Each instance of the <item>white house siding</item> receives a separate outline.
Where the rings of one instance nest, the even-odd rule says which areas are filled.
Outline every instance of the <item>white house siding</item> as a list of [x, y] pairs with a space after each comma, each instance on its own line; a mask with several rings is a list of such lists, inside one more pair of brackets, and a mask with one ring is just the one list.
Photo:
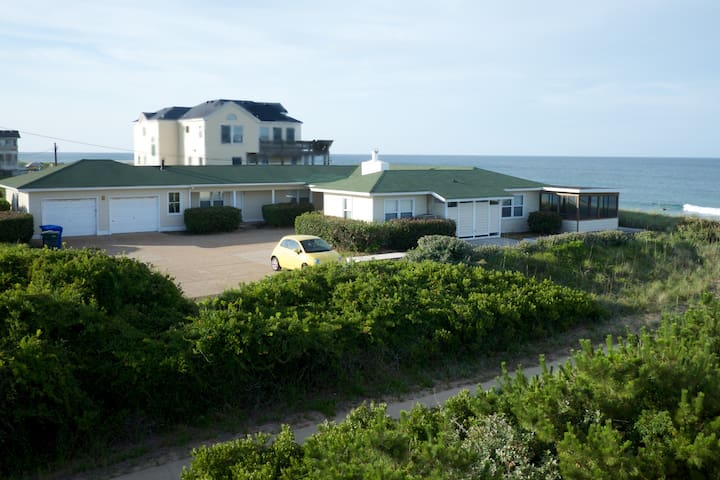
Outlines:
[[372, 217], [367, 221], [384, 222], [385, 220], [385, 200], [407, 200], [409, 199], [413, 201], [413, 216], [423, 215], [428, 213], [428, 195], [394, 195], [390, 196], [381, 196], [373, 197], [374, 203]]
[[[160, 165], [163, 158], [165, 161], [165, 165], [182, 165], [182, 155], [179, 150], [177, 121], [171, 120], [145, 120], [142, 115], [133, 127], [134, 147], [134, 165]], [[153, 143], [155, 144], [155, 156], [152, 147]]]
[[[261, 122], [244, 109], [229, 101], [221, 108], [204, 119], [204, 133], [206, 161], [206, 165], [231, 165], [233, 157], [242, 157], [245, 165], [248, 152], [257, 153], [259, 149], [259, 140], [260, 126], [266, 126], [270, 128], [270, 137], [272, 140], [272, 127], [280, 127], [283, 131], [283, 140], [286, 140], [286, 128], [295, 128], [295, 140], [301, 140], [301, 124], [293, 122]], [[243, 125], [243, 142], [238, 144], [221, 144], [221, 126], [226, 124]], [[226, 119], [229, 114], [237, 115], [237, 120], [231, 122]], [[197, 130], [194, 134], [191, 129], [190, 136], [197, 135]], [[185, 157], [192, 154], [189, 152], [185, 152]]]
[[[179, 157], [177, 164], [182, 165], [202, 165], [207, 164], [205, 123], [202, 118], [183, 120], [177, 122], [176, 128], [180, 146]], [[220, 137], [218, 131], [218, 143]]]
[[507, 193], [509, 196], [522, 194], [524, 197], [523, 217], [503, 217], [501, 225], [502, 233], [512, 233], [527, 232], [529, 229], [527, 222], [529, 213], [539, 210], [540, 200], [540, 192], [536, 191], [515, 191]]
[[345, 210], [346, 200], [347, 198], [347, 218], [357, 220], [373, 222], [373, 198], [357, 196], [333, 194], [325, 193], [323, 203], [323, 213], [328, 216], [345, 218], [346, 214]]
[[[30, 194], [22, 193], [18, 194], [19, 202], [25, 210], [32, 214], [34, 218], [34, 224], [35, 238], [39, 238], [40, 231], [39, 226], [43, 223], [42, 208], [43, 200], [95, 199], [97, 212], [96, 221], [98, 235], [107, 235], [111, 233], [110, 198], [138, 198], [157, 197], [158, 213], [158, 220], [157, 231], [171, 231], [184, 230], [184, 218], [182, 211], [189, 206], [186, 189], [163, 189], [159, 190], [145, 189], [105, 189], [103, 190], [83, 190], [59, 192], [39, 192]], [[168, 192], [180, 192], [180, 214], [169, 214], [168, 209]]]
[[614, 230], [618, 229], [619, 224], [618, 222], [618, 218], [606, 218], [608, 219], [586, 220], [580, 220], [579, 222], [574, 220], [563, 220], [562, 225], [562, 232], [586, 232], [597, 231]]

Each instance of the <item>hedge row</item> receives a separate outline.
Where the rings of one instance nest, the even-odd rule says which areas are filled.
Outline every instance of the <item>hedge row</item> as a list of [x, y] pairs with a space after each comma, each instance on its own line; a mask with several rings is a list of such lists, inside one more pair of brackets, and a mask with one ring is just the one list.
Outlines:
[[282, 227], [289, 227], [294, 225], [296, 217], [304, 213], [314, 211], [314, 206], [310, 203], [278, 203], [274, 204], [262, 205], [262, 212], [264, 221], [271, 226]]
[[234, 207], [226, 206], [210, 206], [212, 207], [189, 208], [184, 211], [184, 220], [186, 228], [188, 232], [198, 234], [220, 232], [230, 232], [237, 229], [242, 221], [242, 217], [241, 210]]
[[36, 249], [0, 246], [0, 474], [38, 467], [57, 458], [69, 458], [92, 445], [101, 448], [105, 439], [121, 438], [136, 428], [152, 429], [159, 425], [191, 419], [227, 405], [246, 406], [345, 385], [349, 386], [398, 369], [415, 369], [455, 356], [483, 354], [535, 336], [544, 336], [600, 315], [599, 307], [588, 295], [546, 282], [538, 282], [514, 273], [499, 273], [466, 266], [403, 262], [324, 265], [304, 271], [286, 272], [226, 293], [195, 308], [168, 278], [129, 258], [108, 257], [98, 251]]
[[[9, 211], [11, 209], [11, 205], [8, 201], [1, 197], [0, 198], [0, 212], [7, 211]], [[1, 190], [0, 190], [1, 193], [3, 191]]]
[[608, 338], [606, 349], [593, 347], [585, 341], [574, 357], [555, 372], [545, 366], [537, 377], [529, 378], [520, 371], [512, 378], [505, 372], [496, 390], [460, 393], [438, 408], [415, 407], [396, 420], [389, 417], [384, 406], [364, 406], [351, 412], [343, 423], [325, 423], [301, 446], [286, 425], [275, 439], [263, 433], [230, 442], [194, 450], [192, 466], [181, 474], [184, 480], [212, 478], [260, 478], [269, 480], [290, 478], [455, 479], [462, 478], [517, 479], [720, 478], [720, 302], [708, 298], [708, 304], [697, 307], [681, 317], [666, 318], [658, 332], [631, 335], [615, 344]]
[[389, 250], [402, 251], [414, 248], [421, 237], [428, 235], [440, 235], [455, 236], [456, 226], [454, 221], [447, 219], [401, 219], [393, 220], [383, 223], [372, 223], [361, 221], [325, 216], [320, 212], [302, 214], [295, 221], [295, 229], [298, 234], [307, 234], [320, 236], [338, 248], [351, 251], [374, 253], [385, 249]]
[[35, 249], [24, 246], [0, 246], [0, 477], [26, 469], [39, 470], [57, 458], [68, 458], [106, 438], [122, 436], [130, 421], [151, 424], [167, 416], [166, 411], [176, 396], [182, 396], [182, 391], [165, 387], [176, 383], [179, 366], [171, 363], [171, 350], [185, 345], [168, 343], [169, 332], [196, 310], [170, 279], [129, 258], [112, 258], [96, 251]]
[[28, 243], [33, 236], [34, 222], [33, 216], [30, 214], [15, 212], [0, 211], [0, 243]]

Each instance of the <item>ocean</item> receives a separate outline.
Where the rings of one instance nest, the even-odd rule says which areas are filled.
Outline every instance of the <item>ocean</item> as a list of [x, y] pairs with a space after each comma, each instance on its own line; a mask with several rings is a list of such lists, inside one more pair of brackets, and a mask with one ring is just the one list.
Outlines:
[[[500, 156], [478, 155], [385, 155], [380, 152], [379, 158], [391, 164], [439, 165], [446, 166], [473, 166], [558, 186], [598, 187], [616, 189], [620, 192], [620, 209], [677, 215], [695, 215], [720, 218], [720, 158], [582, 157], [560, 156]], [[67, 163], [81, 159], [112, 159], [125, 162], [132, 162], [132, 153], [64, 153], [58, 153], [58, 162]], [[331, 154], [331, 163], [345, 165], [357, 164], [370, 158], [369, 154]], [[33, 153], [19, 152], [19, 162], [53, 162], [53, 154], [49, 152]]]

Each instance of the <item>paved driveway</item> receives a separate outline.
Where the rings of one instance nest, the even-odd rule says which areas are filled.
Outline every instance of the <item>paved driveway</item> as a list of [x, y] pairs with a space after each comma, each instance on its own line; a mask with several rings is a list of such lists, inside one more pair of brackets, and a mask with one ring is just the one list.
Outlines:
[[283, 235], [294, 233], [292, 228], [277, 228], [266, 227], [241, 229], [235, 232], [204, 235], [192, 235], [185, 232], [120, 234], [104, 236], [62, 238], [68, 248], [97, 247], [112, 255], [124, 255], [151, 264], [156, 270], [169, 275], [179, 284], [186, 296], [196, 298], [220, 293], [241, 283], [255, 281], [273, 273], [269, 264], [270, 253], [277, 242]]

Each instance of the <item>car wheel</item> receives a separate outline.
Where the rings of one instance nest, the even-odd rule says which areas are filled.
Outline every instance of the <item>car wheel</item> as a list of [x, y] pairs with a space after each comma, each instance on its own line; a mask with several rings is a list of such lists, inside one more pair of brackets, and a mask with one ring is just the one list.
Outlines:
[[302, 269], [304, 269], [308, 267], [308, 264], [307, 263], [303, 263], [301, 266]]
[[271, 259], [271, 267], [273, 271], [280, 271], [281, 269], [281, 267], [277, 258], [273, 256]]

